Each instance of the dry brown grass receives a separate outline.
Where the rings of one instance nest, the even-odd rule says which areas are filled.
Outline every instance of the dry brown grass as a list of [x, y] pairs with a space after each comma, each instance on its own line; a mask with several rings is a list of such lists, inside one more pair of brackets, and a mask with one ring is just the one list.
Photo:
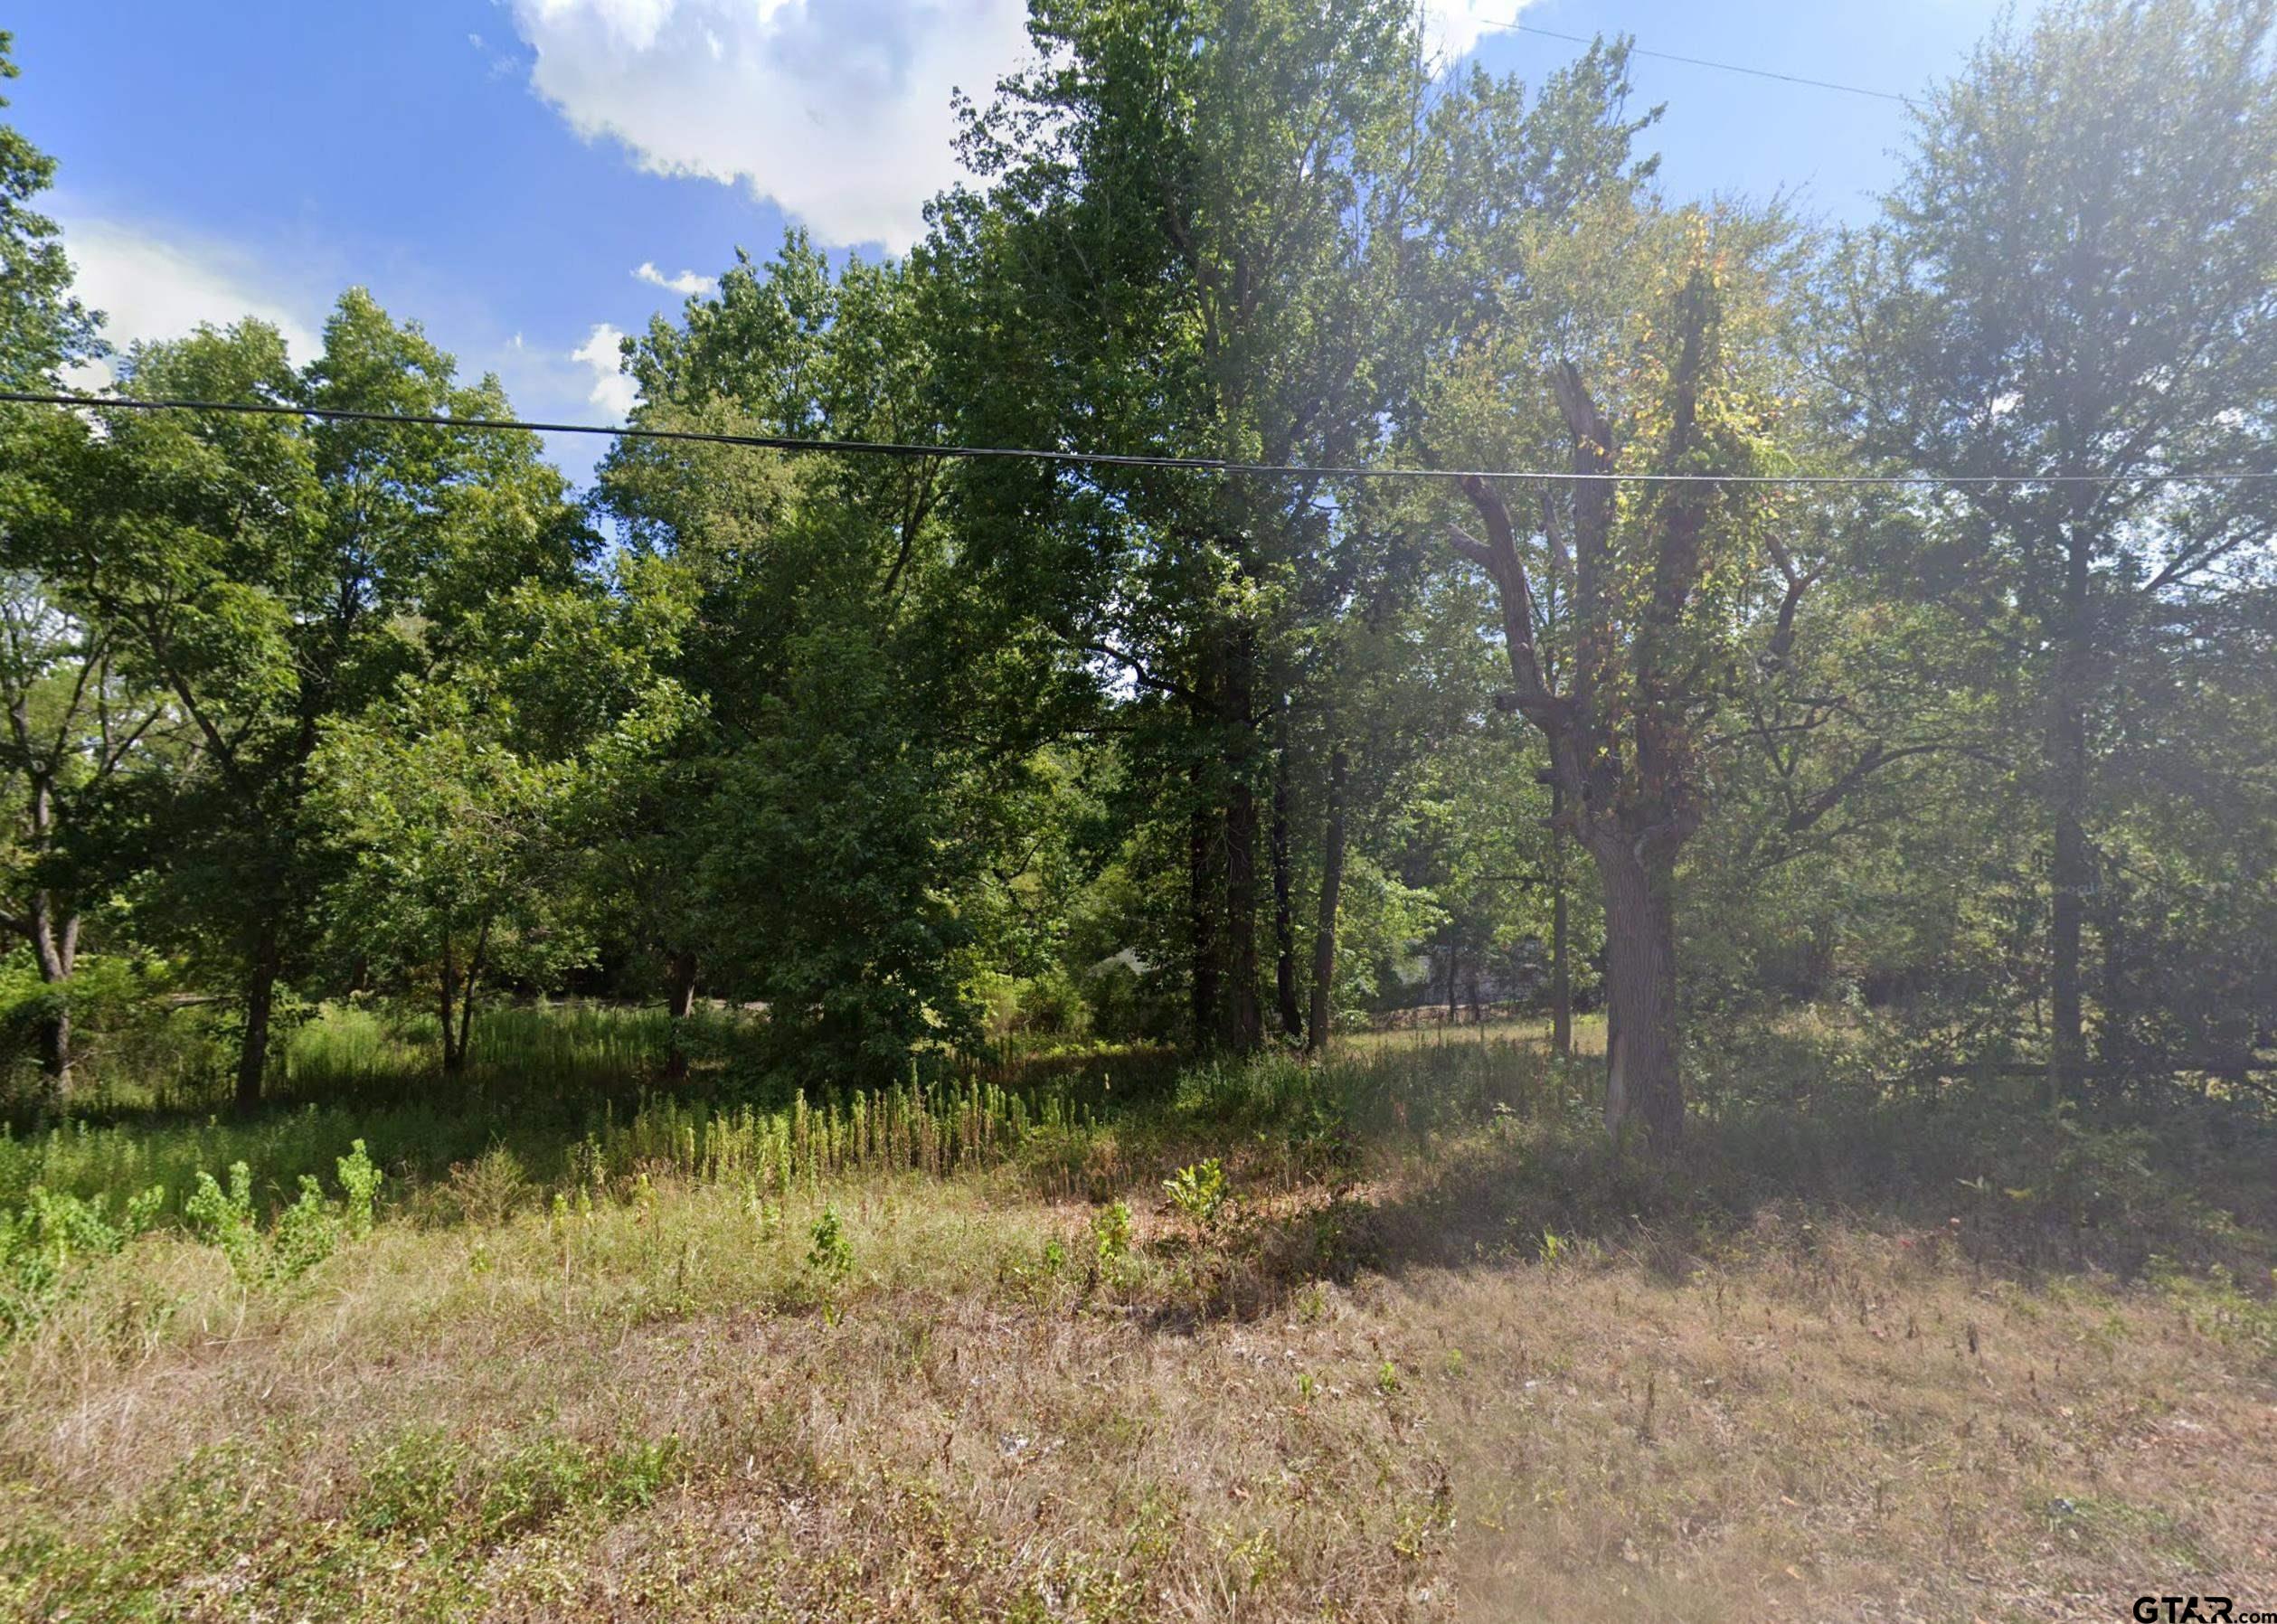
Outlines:
[[[155, 1237], [114, 1261], [11, 1351], [0, 1380], [0, 1605], [31, 1618], [961, 1619], [2110, 1619], [2142, 1591], [2219, 1591], [2267, 1606], [2277, 1571], [2277, 1392], [2250, 1299], [2081, 1276], [2016, 1284], [1947, 1240], [1765, 1216], [1707, 1261], [1651, 1232], [1448, 1267], [1338, 1261], [1321, 1199], [1282, 1196], [1208, 1247], [1147, 1207], [1134, 1264], [1093, 1271], [1089, 1206], [1040, 1201], [1002, 1178], [852, 1185], [833, 1193], [855, 1251], [855, 1278], [832, 1294], [804, 1264], [815, 1206], [777, 1213], [723, 1187], [672, 1186], [591, 1213], [424, 1229], [392, 1223], [293, 1286], [245, 1291], [210, 1248]], [[1365, 1188], [1394, 1206], [1413, 1166]]]

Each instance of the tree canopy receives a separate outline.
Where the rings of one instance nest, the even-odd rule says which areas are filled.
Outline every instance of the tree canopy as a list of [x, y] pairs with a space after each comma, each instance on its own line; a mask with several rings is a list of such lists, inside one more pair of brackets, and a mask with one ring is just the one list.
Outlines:
[[[761, 1087], [872, 1088], [942, 1073], [1015, 1043], [1320, 1051], [1342, 1024], [1415, 1011], [1538, 1013], [1570, 1055], [1579, 1015], [1605, 1017], [1604, 1119], [1666, 1153], [1705, 1094], [1743, 1089], [1747, 1041], [1808, 1008], [1857, 1034], [1883, 1084], [1971, 1068], [2032, 1073], [2073, 1105], [2149, 1095], [2174, 1077], [2264, 1088], [2277, 977], [2277, 480], [2228, 477], [2277, 467], [2277, 109], [2266, 0], [2076, 0], [2000, 29], [1918, 109], [1904, 170], [1871, 225], [1821, 232], [1778, 203], [1668, 197], [1619, 39], [1534, 84], [1434, 65], [1412, 8], [1395, 0], [1033, 0], [1028, 60], [959, 115], [968, 183], [934, 201], [925, 238], [897, 260], [827, 252], [796, 231], [625, 344], [636, 430], [1153, 455], [1292, 467], [1276, 475], [1037, 458], [857, 454], [627, 436], [579, 493], [518, 429], [503, 391], [352, 288], [305, 359], [252, 318], [109, 357], [117, 393], [273, 405], [279, 415], [10, 408], [0, 413], [0, 902], [27, 1109], [67, 1111], [84, 1067], [71, 1014], [90, 962], [137, 966], [227, 1043], [234, 1102], [259, 1105], [295, 1015], [324, 1000], [392, 999], [430, 1019], [440, 1073], [464, 1071], [480, 999], [558, 993], [735, 1006], [756, 1031]], [[40, 197], [52, 163], [0, 126], [0, 382], [48, 384], [105, 347]]]

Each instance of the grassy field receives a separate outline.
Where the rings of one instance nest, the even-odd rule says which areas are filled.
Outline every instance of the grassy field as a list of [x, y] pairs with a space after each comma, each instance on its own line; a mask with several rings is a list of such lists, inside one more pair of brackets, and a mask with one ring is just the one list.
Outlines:
[[[838, 1102], [736, 1099], [723, 1081], [542, 1104], [500, 1072], [458, 1100], [430, 1092], [234, 1125], [140, 1117], [0, 1142], [0, 1209], [9, 1213], [0, 1368], [0, 1616], [33, 1619], [2122, 1619], [2138, 1593], [2216, 1593], [2277, 1607], [2277, 1319], [2271, 1303], [2270, 1140], [2226, 1118], [2094, 1130], [1981, 1101], [1885, 1101], [1705, 1123], [1683, 1167], [1654, 1174], [1611, 1153], [1590, 1128], [1586, 1072], [1562, 1073], [1523, 1030], [1356, 1043], [1327, 1064], [1185, 1070], [1145, 1055], [1041, 1062], [1013, 1077]], [[565, 1041], [554, 1073], [609, 1071]]]

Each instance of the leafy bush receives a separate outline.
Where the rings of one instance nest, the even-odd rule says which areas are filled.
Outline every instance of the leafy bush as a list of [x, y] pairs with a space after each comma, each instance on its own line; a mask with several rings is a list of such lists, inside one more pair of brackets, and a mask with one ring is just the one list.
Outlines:
[[184, 1214], [196, 1235], [222, 1250], [239, 1280], [250, 1285], [266, 1274], [266, 1260], [261, 1254], [260, 1240], [252, 1208], [250, 1169], [241, 1159], [231, 1166], [226, 1191], [207, 1171], [198, 1171], [196, 1190], [184, 1203]]
[[1198, 1234], [1205, 1232], [1221, 1217], [1227, 1194], [1226, 1177], [1220, 1161], [1214, 1157], [1182, 1168], [1165, 1183], [1163, 1186], [1172, 1204], [1195, 1227]]
[[1127, 1204], [1117, 1200], [1094, 1215], [1092, 1229], [1097, 1260], [1103, 1266], [1117, 1264], [1129, 1255], [1132, 1236], [1132, 1215]]
[[810, 1232], [811, 1245], [806, 1259], [807, 1268], [822, 1280], [827, 1289], [834, 1289], [851, 1274], [854, 1265], [853, 1251], [836, 1207], [826, 1207]]
[[43, 1031], [52, 1015], [67, 1007], [77, 1037], [71, 1107], [75, 1111], [119, 1103], [182, 1104], [204, 1098], [217, 1078], [226, 1074], [226, 1015], [215, 1006], [177, 1005], [165, 996], [178, 988], [178, 965], [142, 953], [81, 953], [69, 984], [51, 985], [42, 979], [28, 947], [20, 944], [0, 954], [0, 1118], [33, 1119], [52, 1111], [54, 1104], [38, 1068]]
[[336, 1159], [335, 1166], [344, 1194], [343, 1212], [344, 1225], [350, 1239], [368, 1238], [373, 1225], [376, 1194], [385, 1176], [369, 1158], [364, 1138], [354, 1140], [350, 1155]]
[[109, 1217], [104, 1195], [87, 1200], [35, 1187], [21, 1213], [0, 1212], [0, 1341], [36, 1322], [77, 1283], [81, 1260], [113, 1255], [151, 1227], [165, 1202], [164, 1187], [154, 1187], [128, 1199], [117, 1223]]
[[382, 1176], [357, 1140], [350, 1156], [336, 1162], [346, 1200], [337, 1203], [328, 1200], [317, 1176], [299, 1175], [296, 1199], [281, 1207], [265, 1236], [253, 1203], [251, 1171], [243, 1160], [231, 1164], [226, 1188], [203, 1169], [197, 1175], [197, 1188], [184, 1204], [184, 1215], [195, 1235], [223, 1251], [238, 1280], [247, 1285], [297, 1279], [333, 1254], [343, 1238], [364, 1238], [372, 1232], [373, 1199]]
[[296, 1279], [333, 1253], [341, 1233], [341, 1223], [314, 1176], [303, 1175], [299, 1181], [299, 1194], [296, 1201], [280, 1211], [269, 1238], [269, 1272], [281, 1280]]

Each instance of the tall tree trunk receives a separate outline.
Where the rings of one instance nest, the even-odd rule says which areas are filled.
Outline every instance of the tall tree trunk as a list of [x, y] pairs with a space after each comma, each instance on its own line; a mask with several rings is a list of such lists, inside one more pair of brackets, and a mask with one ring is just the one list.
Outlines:
[[[28, 915], [31, 943], [43, 985], [49, 989], [47, 1010], [40, 1024], [40, 1047], [44, 1096], [49, 1109], [60, 1109], [67, 1103], [71, 1088], [73, 1058], [69, 984], [74, 970], [79, 924], [77, 911], [67, 910], [60, 921], [54, 893], [43, 887], [32, 893]], [[52, 850], [56, 817], [52, 769], [33, 768], [29, 807], [33, 851]], [[28, 695], [20, 690], [11, 711], [12, 732], [19, 742], [28, 738]]]
[[1314, 947], [1310, 1003], [1306, 1047], [1309, 1053], [1317, 1054], [1324, 1051], [1330, 1034], [1338, 913], [1345, 861], [1346, 835], [1344, 801], [1347, 770], [1347, 754], [1340, 744], [1332, 751], [1329, 767], [1327, 813], [1324, 839], [1321, 890]]
[[1197, 764], [1189, 777], [1193, 805], [1189, 818], [1189, 873], [1188, 921], [1192, 961], [1190, 981], [1191, 1019], [1195, 1046], [1206, 1050], [1218, 1041], [1223, 984], [1218, 927], [1219, 916], [1218, 814], [1206, 799], [1207, 773]]
[[239, 1114], [250, 1114], [261, 1104], [276, 985], [281, 970], [281, 945], [275, 922], [261, 925], [243, 985], [244, 1026], [235, 1080], [234, 1104]]
[[697, 958], [694, 952], [685, 949], [671, 953], [667, 961], [668, 1009], [670, 1024], [665, 1077], [676, 1081], [685, 1078], [688, 1070], [688, 1058], [684, 1041], [685, 1027], [693, 1011], [696, 985]]
[[2084, 895], [2089, 875], [2086, 836], [2076, 807], [2061, 802], [2053, 808], [2054, 837], [2050, 1006], [2051, 1023], [2048, 1085], [2054, 1100], [2077, 1100], [2083, 1091], [2085, 1041], [2083, 1015], [2082, 963]]
[[1240, 627], [1228, 638], [1223, 727], [1225, 731], [1229, 782], [1225, 819], [1225, 926], [1228, 935], [1226, 966], [1229, 983], [1224, 1036], [1224, 1045], [1237, 1053], [1252, 1053], [1261, 1043], [1261, 969], [1257, 937], [1258, 892], [1257, 864], [1258, 812], [1253, 783], [1253, 639], [1248, 627]]
[[61, 994], [40, 1022], [39, 1044], [43, 1091], [48, 1109], [58, 1109], [68, 1103], [72, 1085], [72, 1040], [71, 1010]]
[[2134, 1020], [2136, 1001], [2132, 990], [2132, 945], [2127, 927], [2128, 894], [2116, 883], [2103, 887], [2097, 897], [2097, 932], [2102, 949], [2094, 1050], [2107, 1074], [2117, 1076], [2131, 1090], [2140, 1090], [2145, 1081], [2145, 1048]]
[[682, 950], [672, 955], [668, 964], [669, 990], [668, 1004], [670, 1017], [676, 1021], [685, 1021], [692, 1015], [696, 989], [697, 957], [693, 951]]
[[1253, 1052], [1261, 1043], [1262, 1024], [1259, 987], [1261, 969], [1257, 936], [1258, 892], [1256, 868], [1257, 814], [1254, 794], [1244, 775], [1229, 790], [1225, 828], [1226, 860], [1225, 926], [1230, 939], [1227, 954], [1228, 996], [1224, 1003], [1224, 1045], [1241, 1054]]
[[1607, 922], [1609, 1031], [1605, 1114], [1608, 1129], [1618, 1137], [1637, 1124], [1657, 1151], [1673, 1150], [1681, 1139], [1683, 1115], [1674, 918], [1673, 861], [1657, 852], [1641, 857], [1620, 831], [1609, 829], [1591, 839], [1592, 850], [1602, 881]]
[[1564, 826], [1560, 820], [1564, 808], [1563, 786], [1552, 785], [1551, 875], [1553, 894], [1551, 988], [1553, 1029], [1551, 1036], [1552, 1054], [1564, 1059], [1572, 1055], [1572, 1000], [1568, 881]]
[[1458, 1014], [1458, 982], [1460, 960], [1459, 939], [1450, 938], [1447, 953], [1445, 1025], [1451, 1026], [1456, 1024]]
[[2052, 1100], [2076, 1100], [2083, 1094], [2085, 1052], [2082, 989], [2083, 923], [2092, 872], [2083, 818], [2087, 776], [2087, 748], [2083, 694], [2088, 678], [2087, 597], [2089, 560], [2084, 547], [2075, 539], [2069, 542], [2064, 636], [2058, 656], [2048, 729], [2048, 807], [2053, 833], [2050, 1004], [2051, 1023], [2048, 1087]]
[[458, 973], [451, 936], [447, 930], [442, 936], [439, 981], [439, 1011], [442, 1053], [442, 1070], [445, 1076], [457, 1075], [464, 1062], [455, 1037], [458, 1009]]
[[1285, 722], [1277, 737], [1270, 849], [1272, 873], [1278, 1015], [1282, 1035], [1294, 1043], [1303, 1036], [1303, 1015], [1299, 1006], [1292, 898], [1289, 785], [1290, 763]]
[[487, 962], [487, 949], [492, 921], [486, 916], [480, 926], [465, 969], [462, 985], [458, 1043], [458, 1062], [463, 1071], [470, 1051], [471, 1024], [477, 995], [479, 977]]
[[77, 912], [68, 912], [58, 926], [52, 893], [42, 889], [33, 895], [30, 912], [32, 945], [43, 984], [50, 989], [47, 1011], [40, 1024], [40, 1053], [44, 1092], [49, 1108], [61, 1108], [69, 1100], [74, 1060], [69, 984], [74, 971], [80, 921]]

